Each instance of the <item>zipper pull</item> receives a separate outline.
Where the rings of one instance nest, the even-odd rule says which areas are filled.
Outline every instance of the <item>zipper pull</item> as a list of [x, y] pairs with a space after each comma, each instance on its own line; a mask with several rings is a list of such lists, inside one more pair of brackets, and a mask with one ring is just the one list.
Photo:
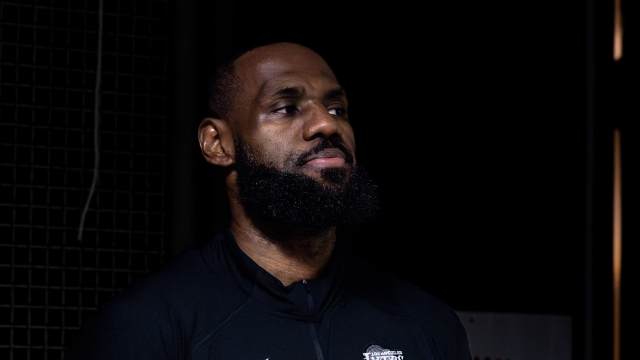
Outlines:
[[306, 279], [303, 279], [302, 282], [303, 286], [305, 289], [307, 293], [307, 299], [309, 310], [313, 309], [314, 308], [314, 304], [310, 288]]

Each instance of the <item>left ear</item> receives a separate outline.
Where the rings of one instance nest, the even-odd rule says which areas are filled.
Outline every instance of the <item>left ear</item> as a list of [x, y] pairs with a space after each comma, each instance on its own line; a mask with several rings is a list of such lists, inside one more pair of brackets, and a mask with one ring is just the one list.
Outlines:
[[223, 120], [214, 118], [205, 118], [200, 124], [198, 130], [198, 139], [203, 156], [210, 163], [218, 166], [227, 167], [235, 163], [234, 143], [232, 134], [227, 122]]

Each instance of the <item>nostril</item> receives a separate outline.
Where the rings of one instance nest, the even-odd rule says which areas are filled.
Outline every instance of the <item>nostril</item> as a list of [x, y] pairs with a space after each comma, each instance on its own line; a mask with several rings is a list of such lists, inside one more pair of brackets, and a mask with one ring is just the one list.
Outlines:
[[335, 135], [338, 131], [338, 127], [336, 122], [334, 118], [329, 119], [323, 118], [317, 118], [310, 122], [307, 127], [305, 133], [305, 140], [311, 140], [319, 136], [327, 138]]

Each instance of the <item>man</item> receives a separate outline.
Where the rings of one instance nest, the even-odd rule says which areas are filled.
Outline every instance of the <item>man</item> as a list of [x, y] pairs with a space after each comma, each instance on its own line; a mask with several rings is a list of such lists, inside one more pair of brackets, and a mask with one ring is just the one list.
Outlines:
[[454, 312], [448, 307], [412, 285], [374, 271], [350, 255], [348, 241], [336, 238], [336, 227], [360, 222], [371, 215], [376, 206], [375, 187], [356, 163], [354, 134], [348, 118], [348, 100], [331, 69], [319, 55], [304, 46], [288, 43], [277, 43], [253, 49], [238, 57], [218, 74], [210, 107], [215, 117], [204, 119], [199, 128], [199, 141], [205, 160], [223, 169], [231, 217], [230, 228], [198, 250], [188, 251], [167, 269], [126, 292], [104, 310], [93, 332], [82, 343], [81, 357], [102, 359], [236, 359], [240, 360], [329, 359], [403, 360], [424, 359], [470, 359], [465, 332]]

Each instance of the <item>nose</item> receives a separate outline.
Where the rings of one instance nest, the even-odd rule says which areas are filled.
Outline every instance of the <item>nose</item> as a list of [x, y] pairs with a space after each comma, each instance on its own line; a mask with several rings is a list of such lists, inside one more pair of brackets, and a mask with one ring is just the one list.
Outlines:
[[334, 116], [330, 114], [324, 106], [320, 105], [321, 106], [313, 106], [312, 112], [310, 111], [308, 119], [306, 119], [303, 136], [306, 141], [309, 141], [317, 137], [330, 138], [338, 132], [338, 121]]

